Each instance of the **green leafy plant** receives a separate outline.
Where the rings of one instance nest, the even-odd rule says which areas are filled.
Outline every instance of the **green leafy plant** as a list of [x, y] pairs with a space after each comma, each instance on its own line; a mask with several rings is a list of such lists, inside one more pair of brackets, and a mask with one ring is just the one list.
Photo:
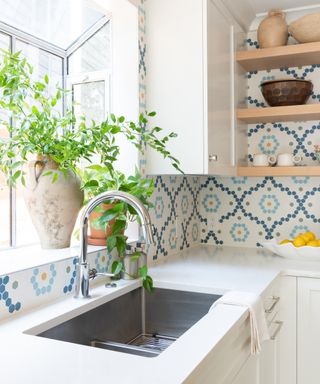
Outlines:
[[[126, 191], [139, 198], [148, 207], [152, 206], [148, 200], [152, 193], [153, 187], [153, 179], [143, 179], [138, 173], [127, 178], [114, 168], [121, 151], [116, 140], [119, 135], [123, 136], [143, 154], [147, 145], [152, 148], [170, 161], [174, 168], [181, 171], [179, 161], [166, 149], [168, 141], [178, 136], [173, 132], [161, 137], [163, 131], [159, 126], [152, 127], [149, 120], [155, 116], [155, 112], [140, 114], [138, 123], [127, 121], [124, 116], [117, 117], [111, 113], [107, 119], [99, 124], [94, 121], [88, 122], [84, 116], [77, 119], [74, 115], [72, 105], [66, 111], [62, 112], [62, 100], [67, 98], [68, 92], [57, 85], [51, 84], [47, 74], [39, 80], [33, 78], [33, 69], [20, 52], [14, 53], [1, 50], [2, 56], [0, 62], [0, 108], [7, 113], [7, 118], [0, 119], [1, 124], [5, 125], [9, 133], [9, 138], [0, 138], [0, 169], [5, 175], [9, 185], [15, 186], [18, 180], [25, 184], [25, 164], [32, 158], [36, 157], [51, 159], [57, 164], [57, 168], [66, 176], [68, 169], [78, 174], [83, 178], [83, 188], [88, 199], [106, 190], [115, 189]], [[122, 257], [126, 244], [124, 232], [128, 220], [138, 219], [132, 208], [124, 203], [116, 202], [113, 208], [105, 212], [100, 219], [100, 225], [104, 226], [113, 219], [112, 233], [107, 242], [108, 251], [117, 250], [120, 259], [113, 264], [113, 272], [123, 269]], [[147, 265], [138, 269], [144, 285], [148, 289], [152, 289], [152, 279], [148, 274]], [[93, 158], [100, 165], [90, 165], [85, 172], [79, 170], [79, 164], [84, 160], [92, 164]], [[55, 172], [47, 171], [46, 176], [52, 175], [52, 183], [59, 177]]]
[[[154, 207], [149, 200], [154, 190], [154, 181], [150, 178], [142, 178], [137, 168], [135, 175], [127, 177], [119, 171], [115, 171], [111, 174], [108, 168], [100, 165], [90, 165], [82, 172], [83, 188], [87, 200], [103, 192], [110, 190], [117, 190], [129, 193], [136, 197], [148, 208]], [[119, 274], [120, 272], [127, 273], [124, 268], [123, 258], [127, 244], [127, 238], [124, 234], [128, 221], [139, 221], [139, 218], [135, 210], [127, 203], [118, 201], [113, 203], [112, 208], [104, 211], [99, 205], [96, 209], [101, 212], [101, 216], [92, 223], [102, 229], [106, 229], [109, 225], [111, 232], [106, 241], [108, 251], [111, 252], [116, 248], [119, 260], [114, 261], [112, 267], [112, 273]], [[138, 269], [138, 274], [142, 279], [144, 288], [152, 291], [153, 283], [152, 279], [148, 274], [148, 269], [145, 265]], [[130, 256], [133, 263], [141, 257], [141, 252], [136, 252]]]
[[[166, 143], [177, 135], [173, 133], [160, 138], [161, 128], [157, 127], [148, 128], [149, 118], [155, 116], [154, 111], [145, 115], [141, 114], [137, 124], [131, 121], [126, 121], [123, 116], [117, 117], [111, 114], [103, 123], [97, 124], [92, 120], [89, 124], [84, 116], [80, 117], [77, 121], [73, 113], [72, 106], [64, 114], [58, 106], [67, 92], [58, 86], [51, 86], [48, 74], [40, 80], [33, 80], [33, 68], [19, 52], [13, 54], [8, 51], [2, 51], [2, 58], [0, 66], [0, 106], [3, 111], [8, 111], [8, 118], [0, 120], [7, 128], [10, 135], [8, 139], [0, 139], [0, 168], [6, 176], [9, 184], [15, 185], [16, 181], [21, 178], [24, 184], [24, 164], [33, 156], [39, 155], [53, 159], [58, 165], [61, 171], [71, 170], [77, 173], [77, 168], [82, 159], [91, 162], [94, 155], [98, 155], [99, 163], [106, 167], [112, 175], [114, 171], [114, 164], [120, 154], [120, 148], [116, 143], [117, 135], [124, 135], [140, 152], [147, 145], [154, 149], [170, 160], [175, 169], [180, 169], [178, 160], [172, 156], [166, 148]], [[14, 124], [11, 124], [9, 117], [13, 119]], [[50, 92], [50, 87], [54, 88], [54, 92]]]

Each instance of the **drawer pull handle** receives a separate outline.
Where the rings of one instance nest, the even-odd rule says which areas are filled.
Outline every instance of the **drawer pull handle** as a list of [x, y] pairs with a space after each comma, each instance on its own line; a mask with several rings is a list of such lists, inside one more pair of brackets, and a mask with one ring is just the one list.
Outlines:
[[274, 333], [270, 338], [271, 340], [275, 340], [283, 325], [283, 322], [281, 321], [277, 321], [274, 323], [278, 325]]
[[274, 309], [277, 303], [279, 302], [280, 298], [281, 297], [273, 296], [272, 299], [273, 301], [269, 308], [265, 309], [265, 313], [272, 313], [272, 312]]

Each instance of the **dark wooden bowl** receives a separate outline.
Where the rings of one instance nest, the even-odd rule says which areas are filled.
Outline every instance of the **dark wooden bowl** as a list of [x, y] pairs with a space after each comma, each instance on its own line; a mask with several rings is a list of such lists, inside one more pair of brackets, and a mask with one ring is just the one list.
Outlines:
[[313, 88], [313, 83], [308, 80], [287, 79], [283, 80], [277, 80], [267, 81], [261, 84], [261, 90], [264, 97], [267, 103], [271, 106], [281, 106], [298, 105], [305, 104], [310, 96], [312, 92]]

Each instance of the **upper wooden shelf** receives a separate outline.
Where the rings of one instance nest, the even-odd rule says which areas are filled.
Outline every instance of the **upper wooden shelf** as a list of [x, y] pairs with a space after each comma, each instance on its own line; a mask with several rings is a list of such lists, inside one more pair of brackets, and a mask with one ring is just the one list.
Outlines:
[[236, 54], [236, 61], [247, 71], [264, 70], [285, 67], [295, 67], [316, 64], [320, 64], [320, 42], [315, 42], [313, 43], [297, 44], [271, 48], [259, 49], [247, 51], [238, 51]]
[[276, 107], [258, 108], [249, 108], [237, 109], [237, 117], [238, 119], [247, 123], [267, 123], [271, 122], [294, 121], [301, 121], [316, 120], [320, 120], [320, 103], [316, 104], [299, 105], [291, 106]]
[[245, 167], [237, 167], [237, 176], [263, 177], [268, 176], [275, 176], [273, 177], [282, 176], [320, 176], [320, 166], [302, 166], [280, 167], [258, 167], [249, 166]]

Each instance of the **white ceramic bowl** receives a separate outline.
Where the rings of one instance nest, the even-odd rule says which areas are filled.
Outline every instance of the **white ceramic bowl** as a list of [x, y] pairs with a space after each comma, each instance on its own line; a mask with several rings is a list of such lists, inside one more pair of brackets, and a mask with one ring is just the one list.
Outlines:
[[274, 240], [270, 240], [272, 241], [266, 242], [261, 244], [263, 247], [276, 254], [282, 257], [289, 259], [297, 260], [320, 261], [320, 247], [305, 246], [301, 247], [295, 247], [292, 243], [288, 243], [280, 245]]

